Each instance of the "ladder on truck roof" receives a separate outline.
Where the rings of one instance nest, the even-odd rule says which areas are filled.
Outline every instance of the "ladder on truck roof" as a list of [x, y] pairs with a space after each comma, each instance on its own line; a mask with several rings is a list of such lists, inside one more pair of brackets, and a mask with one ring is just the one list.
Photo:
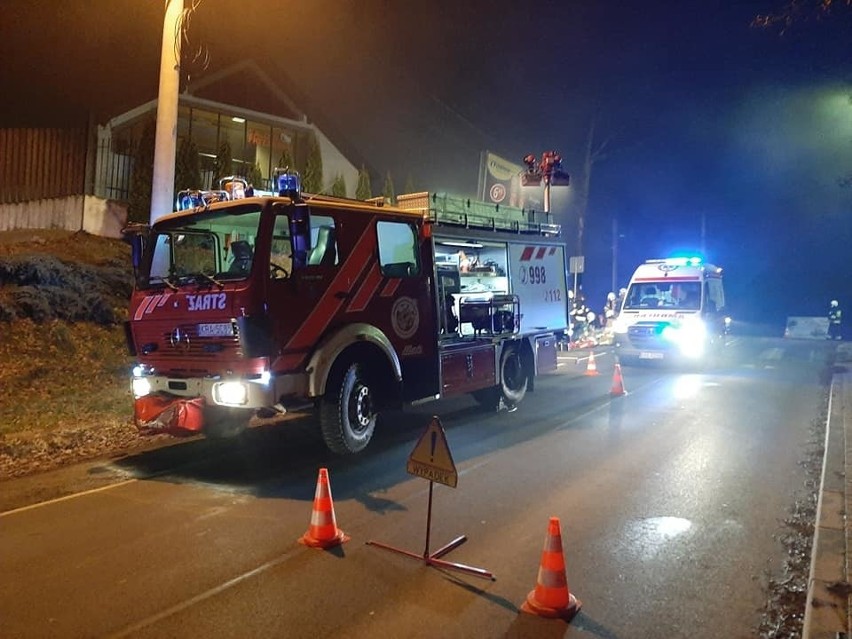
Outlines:
[[537, 221], [537, 217], [545, 218], [547, 214], [531, 209], [526, 209], [487, 203], [447, 194], [423, 192], [397, 196], [397, 207], [406, 210], [420, 210], [432, 223], [471, 228], [476, 228], [524, 234], [537, 234], [557, 237], [561, 232], [561, 226], [547, 221]]

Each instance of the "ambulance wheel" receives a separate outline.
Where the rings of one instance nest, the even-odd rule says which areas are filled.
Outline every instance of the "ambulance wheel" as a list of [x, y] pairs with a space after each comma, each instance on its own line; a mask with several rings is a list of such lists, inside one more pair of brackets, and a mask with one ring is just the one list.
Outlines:
[[329, 381], [325, 394], [320, 401], [319, 419], [322, 436], [326, 445], [332, 452], [343, 455], [358, 453], [367, 447], [373, 435], [377, 419], [374, 391], [369, 384], [360, 364], [352, 363], [343, 371], [334, 371]]
[[511, 348], [504, 351], [501, 357], [500, 371], [501, 373], [501, 390], [502, 396], [506, 403], [512, 405], [519, 403], [524, 397], [527, 391], [529, 380], [529, 374], [525, 367], [519, 350]]
[[240, 409], [229, 408], [218, 406], [209, 406], [204, 409], [204, 423], [203, 432], [206, 437], [210, 439], [228, 439], [236, 437], [243, 433], [246, 429], [250, 415], [247, 411]]

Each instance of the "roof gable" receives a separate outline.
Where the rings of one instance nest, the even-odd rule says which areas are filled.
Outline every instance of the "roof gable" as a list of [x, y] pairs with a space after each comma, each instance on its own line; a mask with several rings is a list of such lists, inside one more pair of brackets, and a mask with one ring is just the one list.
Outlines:
[[259, 112], [273, 114], [287, 119], [306, 121], [307, 116], [278, 86], [254, 60], [245, 60], [206, 75], [202, 78], [189, 84], [186, 92], [194, 96], [223, 104], [227, 104]]

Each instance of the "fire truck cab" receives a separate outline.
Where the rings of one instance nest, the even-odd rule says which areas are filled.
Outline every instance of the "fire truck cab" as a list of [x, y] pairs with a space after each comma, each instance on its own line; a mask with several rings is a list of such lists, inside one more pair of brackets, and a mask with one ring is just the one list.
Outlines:
[[164, 216], [132, 238], [136, 279], [128, 325], [128, 345], [138, 360], [132, 379], [137, 425], [142, 432], [220, 435], [239, 432], [259, 410], [266, 415], [315, 413], [325, 444], [337, 454], [357, 453], [368, 445], [381, 410], [466, 393], [492, 409], [517, 404], [533, 388], [536, 375], [556, 370], [556, 336], [566, 329], [566, 265], [558, 225], [530, 221], [528, 212], [496, 207], [429, 193], [400, 196], [398, 205], [300, 193], [297, 174], [281, 173], [278, 192], [242, 197], [241, 189], [179, 193], [180, 211]]

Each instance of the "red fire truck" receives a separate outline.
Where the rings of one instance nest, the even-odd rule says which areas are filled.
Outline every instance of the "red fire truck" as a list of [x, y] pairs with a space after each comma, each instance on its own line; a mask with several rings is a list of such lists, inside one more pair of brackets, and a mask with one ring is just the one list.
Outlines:
[[380, 411], [466, 393], [491, 409], [513, 406], [532, 390], [537, 374], [556, 371], [556, 338], [566, 330], [566, 262], [558, 225], [530, 220], [530, 212], [431, 193], [400, 196], [397, 205], [301, 193], [297, 174], [281, 173], [278, 192], [244, 197], [239, 179], [215, 192], [180, 192], [178, 210], [129, 235], [136, 277], [127, 329], [129, 347], [138, 360], [132, 379], [137, 427], [143, 432], [220, 436], [240, 431], [258, 411], [265, 417], [313, 412], [326, 445], [337, 454], [357, 453], [369, 445]]

